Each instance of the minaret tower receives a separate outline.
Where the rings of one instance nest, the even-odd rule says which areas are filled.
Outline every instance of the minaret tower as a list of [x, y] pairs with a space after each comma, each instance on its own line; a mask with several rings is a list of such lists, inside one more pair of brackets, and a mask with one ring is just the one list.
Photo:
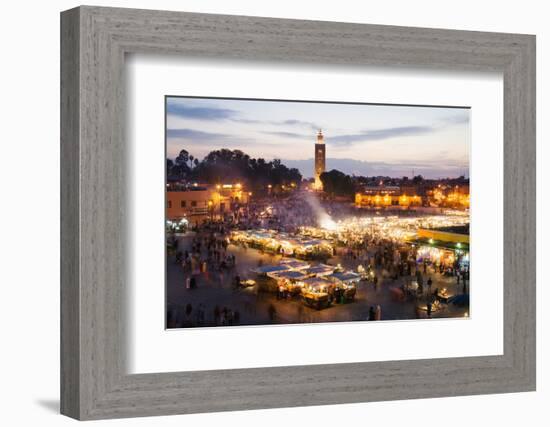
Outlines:
[[314, 170], [315, 174], [315, 181], [314, 186], [316, 190], [321, 191], [323, 190], [323, 186], [320, 178], [321, 174], [325, 172], [325, 168], [326, 166], [325, 162], [326, 158], [326, 147], [324, 142], [324, 138], [323, 134], [320, 129], [317, 135], [317, 141], [315, 145], [315, 166]]

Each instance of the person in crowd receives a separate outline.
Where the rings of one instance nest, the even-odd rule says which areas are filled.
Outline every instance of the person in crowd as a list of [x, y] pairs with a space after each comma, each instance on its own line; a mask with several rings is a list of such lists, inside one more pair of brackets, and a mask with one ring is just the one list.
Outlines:
[[369, 309], [368, 318], [369, 321], [374, 321], [376, 316], [375, 310], [374, 306], [371, 305]]
[[221, 324], [221, 311], [218, 305], [216, 305], [214, 309], [214, 322], [216, 326]]
[[375, 309], [375, 320], [381, 320], [382, 313], [380, 304], [379, 306], [378, 304]]
[[271, 303], [268, 307], [268, 315], [271, 322], [274, 322], [276, 318], [276, 309], [274, 305], [272, 304]]

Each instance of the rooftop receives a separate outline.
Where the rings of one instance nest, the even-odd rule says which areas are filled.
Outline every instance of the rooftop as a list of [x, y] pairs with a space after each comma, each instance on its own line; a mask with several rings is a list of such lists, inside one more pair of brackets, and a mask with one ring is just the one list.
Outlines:
[[469, 243], [462, 243], [448, 242], [440, 240], [431, 239], [425, 238], [418, 238], [413, 240], [408, 241], [409, 244], [413, 244], [421, 246], [429, 246], [442, 249], [453, 250], [461, 250], [469, 252]]
[[434, 228], [431, 230], [458, 234], [469, 235], [470, 231], [470, 227], [468, 223], [464, 225], [452, 226]]

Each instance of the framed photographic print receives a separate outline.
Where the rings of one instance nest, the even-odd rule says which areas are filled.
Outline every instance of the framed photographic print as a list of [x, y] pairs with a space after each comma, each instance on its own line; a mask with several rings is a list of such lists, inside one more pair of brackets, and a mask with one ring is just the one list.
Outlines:
[[62, 215], [61, 412], [78, 420], [266, 408], [535, 390], [535, 36], [93, 7], [81, 7], [61, 13], [62, 58]]
[[166, 278], [167, 328], [173, 328], [433, 318], [469, 318], [469, 108], [362, 104], [245, 99], [194, 98], [166, 96], [166, 170], [167, 237]]

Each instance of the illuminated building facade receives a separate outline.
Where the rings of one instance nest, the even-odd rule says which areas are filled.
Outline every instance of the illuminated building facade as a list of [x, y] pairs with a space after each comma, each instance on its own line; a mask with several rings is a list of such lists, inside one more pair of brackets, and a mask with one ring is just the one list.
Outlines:
[[211, 217], [215, 218], [232, 213], [241, 206], [248, 204], [252, 193], [246, 191], [240, 183], [235, 184], [227, 184], [209, 185], [195, 184], [187, 186], [168, 184], [166, 194], [166, 219], [173, 221], [179, 220], [185, 218], [193, 222]]
[[384, 207], [399, 206], [404, 207], [417, 206], [421, 206], [423, 202], [422, 197], [416, 194], [413, 188], [401, 188], [398, 186], [384, 186], [365, 186], [361, 192], [356, 193], [355, 198], [355, 205], [358, 207]]
[[470, 206], [470, 198], [469, 185], [443, 185], [441, 184], [429, 191], [429, 201], [430, 205], [442, 207], [446, 207], [458, 209], [468, 209]]

